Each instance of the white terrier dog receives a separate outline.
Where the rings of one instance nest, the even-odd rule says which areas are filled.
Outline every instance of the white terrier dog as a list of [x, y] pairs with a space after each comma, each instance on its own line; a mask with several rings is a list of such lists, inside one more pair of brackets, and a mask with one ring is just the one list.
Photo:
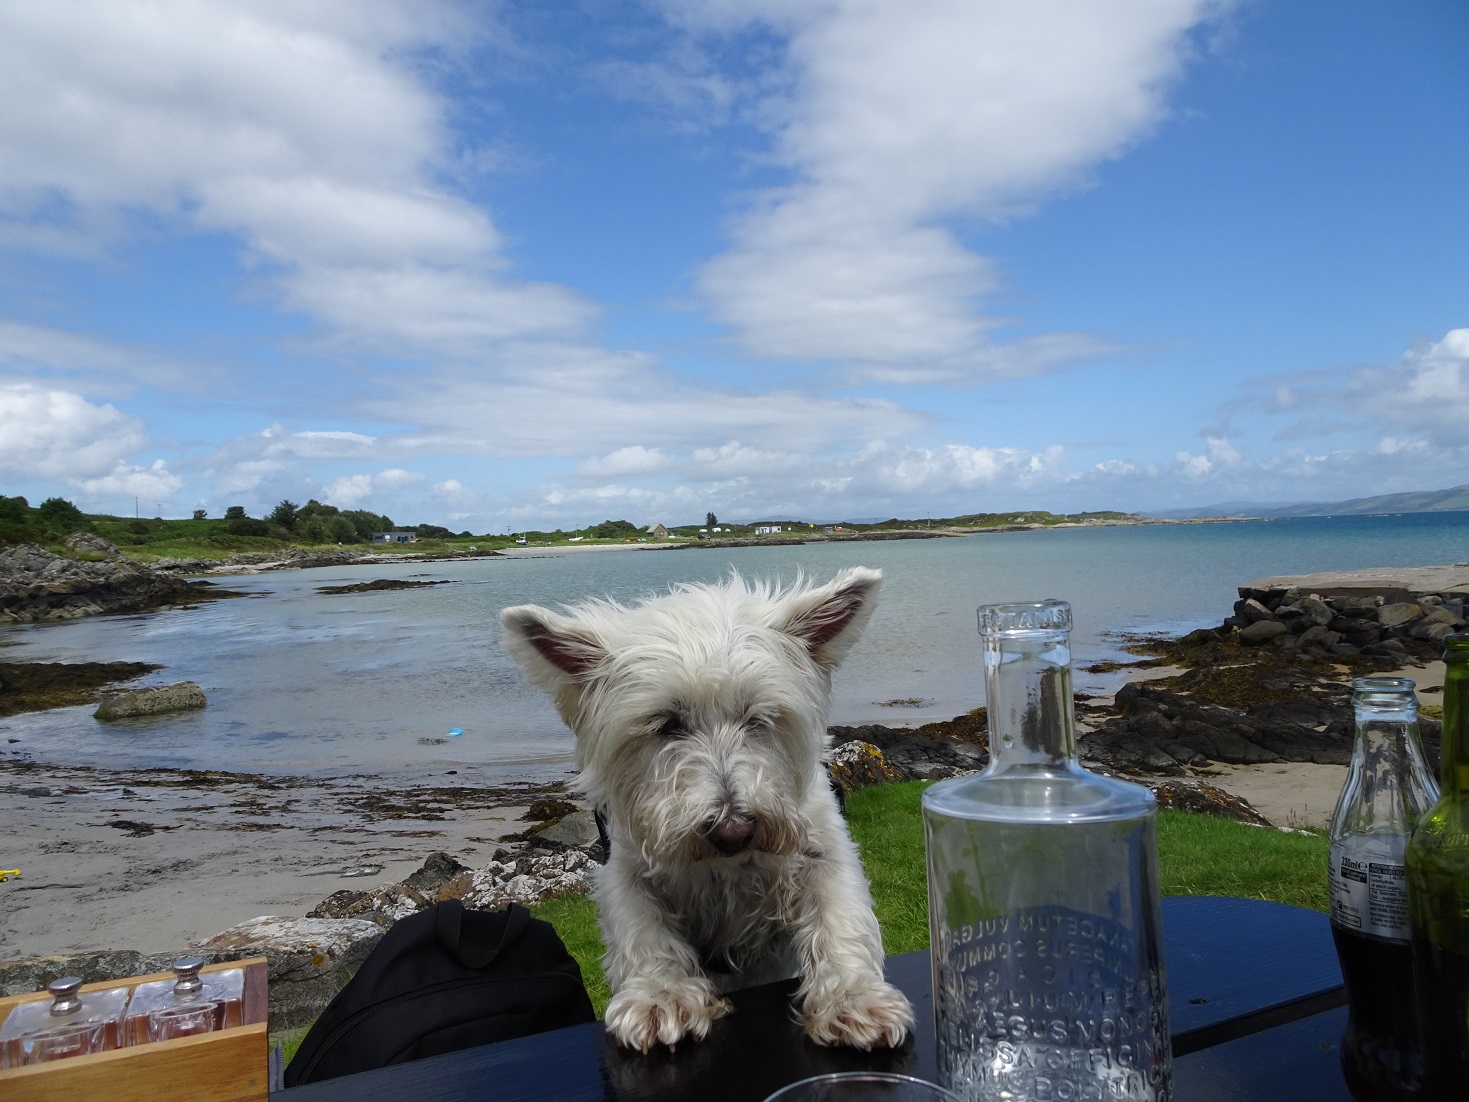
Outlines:
[[509, 648], [530, 677], [550, 695], [575, 735], [581, 786], [607, 820], [611, 857], [595, 882], [611, 997], [605, 1027], [620, 1044], [641, 1050], [705, 1037], [713, 1021], [731, 1008], [720, 992], [800, 974], [799, 999], [805, 1032], [822, 1045], [897, 1046], [913, 1024], [912, 1008], [899, 990], [884, 981], [881, 937], [864, 875], [822, 763], [832, 673], [871, 616], [881, 574], [853, 567], [819, 588], [802, 582], [783, 590], [733, 577], [719, 585], [678, 585], [671, 594], [628, 607], [609, 601], [590, 601], [559, 614], [532, 605], [509, 608], [502, 613]]

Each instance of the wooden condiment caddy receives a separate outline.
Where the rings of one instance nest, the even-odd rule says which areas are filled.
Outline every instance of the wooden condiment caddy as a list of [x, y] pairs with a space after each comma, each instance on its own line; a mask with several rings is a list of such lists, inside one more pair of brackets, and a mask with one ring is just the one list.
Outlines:
[[[109, 1102], [157, 1102], [161, 1098], [174, 1098], [184, 1102], [268, 1102], [267, 1015], [267, 964], [263, 957], [204, 966], [204, 973], [244, 967], [243, 1025], [217, 1031], [0, 1071], [0, 1098], [7, 1102], [59, 1102], [70, 1099], [105, 1099]], [[82, 991], [100, 990], [175, 978], [169, 972], [83, 985]], [[0, 1023], [21, 1003], [52, 998], [47, 991], [0, 998]]]

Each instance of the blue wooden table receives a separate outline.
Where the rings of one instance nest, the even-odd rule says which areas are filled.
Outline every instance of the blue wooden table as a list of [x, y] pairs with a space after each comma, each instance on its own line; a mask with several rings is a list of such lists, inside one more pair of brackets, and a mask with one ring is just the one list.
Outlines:
[[[887, 959], [888, 978], [912, 999], [917, 1019], [916, 1035], [900, 1051], [869, 1053], [816, 1046], [805, 1040], [791, 1014], [794, 980], [734, 993], [735, 1012], [718, 1022], [706, 1041], [646, 1055], [625, 1052], [607, 1041], [599, 1022], [276, 1092], [271, 1102], [472, 1102], [759, 1102], [783, 1085], [819, 1073], [857, 1069], [891, 1070], [931, 1080], [936, 1076], [930, 965], [927, 950]], [[1175, 897], [1164, 900], [1164, 942], [1174, 1050], [1175, 1097], [1183, 1102], [1350, 1102], [1339, 1069], [1339, 1042], [1345, 1022], [1345, 994], [1326, 915], [1281, 904], [1221, 897]]]

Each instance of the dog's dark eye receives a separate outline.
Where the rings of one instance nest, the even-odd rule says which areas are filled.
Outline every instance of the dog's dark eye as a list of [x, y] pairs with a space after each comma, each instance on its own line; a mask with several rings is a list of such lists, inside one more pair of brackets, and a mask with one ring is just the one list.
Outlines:
[[757, 714], [748, 717], [745, 723], [746, 729], [753, 733], [762, 734], [767, 734], [774, 731], [776, 727], [776, 717], [761, 714]]
[[655, 718], [654, 724], [656, 732], [661, 738], [670, 739], [681, 737], [684, 733], [681, 721], [678, 716], [661, 716]]

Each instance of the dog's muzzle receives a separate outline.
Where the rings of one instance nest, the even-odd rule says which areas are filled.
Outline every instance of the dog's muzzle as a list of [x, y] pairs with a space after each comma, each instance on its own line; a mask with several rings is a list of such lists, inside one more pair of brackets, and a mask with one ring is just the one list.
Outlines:
[[708, 823], [702, 833], [704, 838], [720, 853], [731, 855], [741, 852], [749, 847], [753, 841], [756, 833], [756, 822], [752, 817], [734, 815], [722, 819], [712, 820]]

